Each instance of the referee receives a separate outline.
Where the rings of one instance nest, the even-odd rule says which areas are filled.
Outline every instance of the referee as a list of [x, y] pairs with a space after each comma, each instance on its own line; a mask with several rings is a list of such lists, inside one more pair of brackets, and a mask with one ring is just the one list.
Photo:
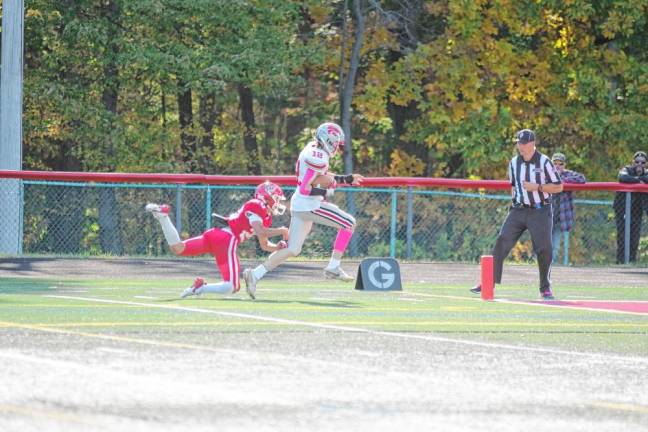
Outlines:
[[[511, 184], [512, 202], [508, 215], [502, 226], [492, 253], [494, 258], [494, 283], [501, 283], [504, 261], [513, 247], [525, 230], [529, 231], [538, 261], [541, 297], [546, 300], [554, 300], [551, 288], [550, 275], [552, 259], [552, 227], [553, 221], [551, 199], [551, 194], [563, 192], [563, 183], [550, 158], [536, 150], [534, 131], [524, 128], [515, 135], [519, 155], [512, 158], [509, 164], [508, 175]], [[471, 289], [472, 293], [481, 293], [481, 285]]]

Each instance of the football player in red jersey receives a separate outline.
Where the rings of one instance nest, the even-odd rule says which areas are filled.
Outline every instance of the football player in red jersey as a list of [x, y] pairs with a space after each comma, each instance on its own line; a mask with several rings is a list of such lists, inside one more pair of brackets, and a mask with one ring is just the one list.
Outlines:
[[[257, 187], [254, 198], [246, 202], [237, 212], [222, 220], [223, 226], [211, 228], [199, 236], [181, 241], [178, 232], [169, 217], [170, 206], [150, 203], [144, 208], [160, 222], [165, 238], [170, 248], [176, 255], [191, 256], [209, 254], [213, 255], [223, 278], [223, 282], [207, 284], [201, 277], [196, 278], [193, 284], [182, 292], [181, 298], [206, 293], [228, 294], [238, 292], [240, 288], [239, 275], [239, 261], [237, 250], [239, 243], [256, 235], [263, 250], [273, 252], [287, 247], [288, 231], [286, 227], [272, 228], [272, 216], [284, 214], [285, 206], [280, 202], [286, 199], [279, 185], [265, 181]], [[267, 239], [282, 235], [282, 240], [275, 244]], [[249, 296], [254, 299], [254, 291], [248, 291]]]
[[[253, 269], [246, 269], [243, 273], [247, 291], [254, 293], [258, 281], [288, 258], [299, 255], [303, 244], [314, 224], [329, 226], [337, 230], [330, 261], [324, 269], [325, 277], [350, 282], [354, 279], [341, 268], [341, 260], [353, 234], [356, 222], [354, 217], [326, 199], [332, 195], [337, 184], [360, 185], [363, 179], [360, 174], [335, 175], [328, 173], [330, 159], [338, 153], [338, 149], [345, 144], [345, 136], [341, 127], [334, 123], [324, 123], [317, 128], [313, 141], [309, 142], [300, 153], [296, 167], [297, 187], [291, 199], [291, 219], [289, 233], [288, 247], [271, 254], [264, 263]], [[330, 174], [334, 181], [325, 189], [315, 182], [318, 177]]]

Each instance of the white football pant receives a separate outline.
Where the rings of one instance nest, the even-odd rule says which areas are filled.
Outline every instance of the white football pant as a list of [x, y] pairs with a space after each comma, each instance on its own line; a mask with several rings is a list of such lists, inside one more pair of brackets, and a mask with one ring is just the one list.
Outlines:
[[345, 229], [353, 231], [357, 222], [354, 217], [340, 209], [337, 205], [327, 202], [322, 202], [320, 208], [312, 211], [291, 211], [291, 218], [289, 232], [288, 247], [274, 252], [269, 256], [263, 264], [264, 269], [269, 272], [275, 268], [288, 258], [300, 255], [303, 244], [311, 230], [314, 223], [332, 227], [338, 229]]

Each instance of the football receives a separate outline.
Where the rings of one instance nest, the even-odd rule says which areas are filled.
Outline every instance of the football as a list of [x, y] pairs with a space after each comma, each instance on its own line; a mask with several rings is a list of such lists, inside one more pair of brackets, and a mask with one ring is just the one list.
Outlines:
[[332, 187], [335, 182], [334, 177], [333, 175], [329, 174], [322, 174], [324, 175], [320, 175], [316, 176], [311, 184], [314, 187], [325, 189]]

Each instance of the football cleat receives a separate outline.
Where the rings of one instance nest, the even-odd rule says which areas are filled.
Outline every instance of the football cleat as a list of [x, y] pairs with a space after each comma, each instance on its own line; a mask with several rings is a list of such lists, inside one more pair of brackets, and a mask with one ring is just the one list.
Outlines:
[[326, 278], [331, 279], [337, 279], [345, 282], [349, 282], [354, 280], [354, 278], [346, 273], [342, 268], [338, 266], [338, 267], [334, 268], [326, 267], [324, 270], [324, 274]]
[[170, 211], [170, 206], [166, 204], [160, 204], [150, 203], [145, 206], [145, 210], [150, 213], [156, 218], [158, 219], [163, 216], [168, 216]]
[[198, 296], [202, 294], [202, 288], [205, 284], [205, 282], [202, 278], [198, 277], [197, 277], [192, 285], [184, 290], [181, 295], [181, 298], [185, 298], [189, 296], [195, 295]]
[[253, 273], [253, 269], [248, 268], [243, 271], [243, 278], [245, 282], [246, 287], [246, 291], [250, 298], [254, 300], [256, 291], [256, 283], [257, 281]]
[[541, 298], [544, 300], [555, 300], [555, 298], [550, 288], [549, 290], [548, 290], [541, 292]]

